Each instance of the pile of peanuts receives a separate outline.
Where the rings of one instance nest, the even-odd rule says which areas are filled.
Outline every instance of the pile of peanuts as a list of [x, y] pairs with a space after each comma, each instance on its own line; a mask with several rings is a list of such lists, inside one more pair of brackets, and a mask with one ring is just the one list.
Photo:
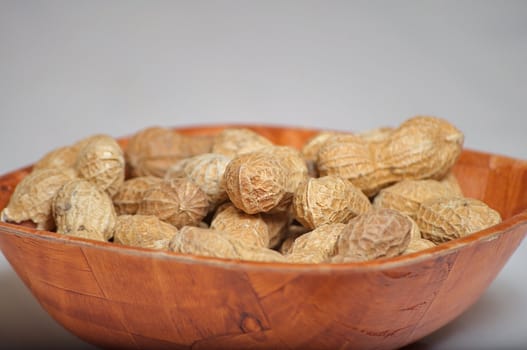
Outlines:
[[451, 170], [462, 151], [464, 135], [445, 119], [418, 115], [395, 127], [385, 127], [357, 134], [322, 131], [306, 142], [301, 149], [276, 145], [258, 133], [245, 128], [227, 128], [213, 135], [189, 136], [167, 128], [149, 127], [134, 134], [124, 149], [109, 135], [94, 135], [51, 152], [35, 163], [31, 172], [18, 185], [1, 215], [1, 221], [19, 223], [31, 220], [38, 229], [115, 244], [173, 251], [179, 253], [243, 260], [300, 263], [337, 263], [366, 261], [417, 252], [500, 223], [500, 215], [481, 201], [464, 196]]

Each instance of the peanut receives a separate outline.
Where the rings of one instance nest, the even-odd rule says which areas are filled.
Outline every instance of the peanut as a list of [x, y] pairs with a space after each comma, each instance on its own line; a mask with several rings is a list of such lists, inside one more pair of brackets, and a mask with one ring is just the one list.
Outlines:
[[391, 208], [399, 211], [415, 219], [417, 211], [422, 203], [428, 200], [444, 197], [457, 197], [461, 195], [449, 185], [436, 180], [428, 179], [426, 180], [404, 180], [383, 189], [376, 195], [373, 202], [375, 207]]
[[273, 146], [272, 142], [252, 130], [244, 128], [227, 128], [215, 136], [213, 140], [211, 149], [212, 153], [218, 153], [226, 156], [232, 158], [238, 155], [255, 151], [268, 146]]
[[[83, 179], [74, 179], [64, 184], [55, 195], [52, 202], [52, 211], [57, 227], [57, 232], [68, 235], [86, 237], [93, 235], [100, 234], [101, 240], [108, 240], [112, 238], [116, 217], [115, 211], [111, 200], [107, 193], [101, 191], [93, 184]], [[88, 230], [90, 233], [83, 232]]]
[[228, 199], [223, 182], [223, 176], [226, 166], [230, 162], [230, 158], [221, 154], [205, 153], [200, 155], [194, 156], [180, 161], [171, 167], [164, 176], [165, 180], [180, 177], [185, 177], [192, 181], [200, 187], [207, 196], [210, 204], [209, 211], [212, 211], [221, 203]]
[[331, 262], [357, 262], [383, 258], [393, 257], [401, 254], [408, 247], [410, 240], [411, 222], [408, 217], [392, 209], [380, 208], [373, 208], [368, 212], [360, 215], [350, 220], [342, 230], [337, 242], [337, 246], [336, 255], [331, 258]]
[[123, 215], [127, 214], [131, 215], [136, 214], [139, 208], [139, 205], [142, 200], [145, 193], [149, 190], [163, 183], [163, 179], [152, 176], [143, 176], [125, 180], [116, 194], [112, 198], [116, 211], [117, 215]]
[[47, 168], [34, 170], [19, 183], [11, 197], [8, 204], [1, 214], [2, 221], [19, 223], [29, 220], [36, 224], [36, 229], [47, 230], [51, 230], [55, 228], [55, 224], [51, 210], [53, 198], [62, 186], [67, 182], [75, 178], [75, 173], [73, 169]]
[[75, 167], [79, 176], [94, 184], [100, 191], [106, 191], [111, 197], [117, 192], [124, 180], [125, 172], [125, 162], [122, 150], [116, 141], [110, 136], [101, 135], [89, 141], [79, 151], [76, 162]]
[[301, 156], [305, 159], [308, 169], [308, 174], [312, 177], [318, 177], [318, 170], [316, 164], [318, 153], [320, 149], [327, 140], [332, 136], [342, 134], [334, 131], [324, 131], [318, 133], [307, 141], [303, 146], [301, 150]]
[[369, 142], [379, 142], [384, 141], [390, 137], [394, 129], [391, 127], [378, 127], [380, 128], [376, 128], [359, 133], [358, 135]]
[[293, 209], [296, 220], [305, 226], [311, 229], [327, 224], [334, 223], [346, 223], [352, 218], [369, 210], [371, 206], [369, 199], [356, 187], [350, 182], [338, 176], [325, 176], [318, 178], [310, 178], [298, 187], [294, 195], [293, 205]]
[[33, 169], [34, 170], [50, 168], [54, 169], [59, 168], [74, 168], [76, 162], [78, 151], [70, 146], [63, 146], [65, 147], [60, 147], [47, 153], [38, 161], [34, 164]]
[[238, 155], [230, 161], [225, 170], [223, 179], [228, 196], [232, 203], [238, 208], [249, 214], [253, 214], [263, 212], [268, 212], [279, 205], [284, 201], [288, 200], [287, 195], [287, 172], [280, 165], [280, 161], [271, 155], [261, 152], [252, 152]]
[[144, 215], [153, 215], [166, 222], [180, 228], [186, 225], [195, 226], [205, 217], [208, 211], [209, 203], [206, 194], [195, 184], [191, 181], [185, 178], [177, 178], [165, 182], [148, 190], [144, 193], [142, 201], [140, 202], [137, 214]]
[[267, 247], [269, 244], [269, 231], [267, 225], [259, 213], [253, 214], [248, 214], [240, 210], [233, 205], [229, 203], [216, 213], [211, 222], [210, 228], [218, 231], [222, 231], [231, 238], [239, 241], [247, 245], [253, 245], [261, 247]]
[[453, 197], [455, 198], [440, 198], [427, 201], [421, 204], [416, 216], [416, 221], [419, 226], [423, 238], [430, 240], [435, 243], [440, 243], [465, 236], [472, 233], [488, 228], [501, 222], [500, 214], [478, 199]]
[[189, 226], [184, 226], [179, 231], [172, 239], [169, 244], [169, 249], [180, 253], [240, 260], [265, 261], [274, 261], [281, 262], [286, 259], [279, 253], [270, 249], [253, 246], [246, 246], [235, 240], [230, 239], [228, 235], [220, 231]]
[[157, 249], [168, 249], [168, 245], [173, 236], [177, 233], [178, 229], [174, 226], [159, 220], [156, 216], [138, 215], [122, 215], [117, 217], [116, 223], [113, 230], [114, 242], [118, 244]]
[[412, 239], [409, 244], [407, 248], [404, 250], [403, 254], [409, 254], [417, 252], [423, 250], [431, 248], [436, 246], [436, 244], [431, 241], [426, 239], [421, 238], [419, 239]]
[[339, 135], [330, 137], [324, 144], [318, 153], [317, 166], [321, 175], [339, 175], [351, 181], [369, 196], [373, 196], [381, 189], [404, 179], [423, 179], [430, 178], [439, 179], [445, 176], [457, 159], [461, 151], [463, 140], [463, 134], [448, 122], [439, 118], [429, 117], [415, 117], [407, 120], [391, 132], [387, 139], [373, 142], [357, 135]]
[[300, 263], [320, 263], [328, 260], [336, 254], [336, 246], [338, 239], [346, 225], [342, 223], [334, 223], [320, 226], [313, 230], [300, 236], [294, 240], [287, 256], [286, 257], [289, 262]]
[[302, 235], [310, 231], [309, 229], [301, 225], [293, 224], [288, 227], [288, 228], [285, 234], [285, 237], [278, 250], [283, 254], [286, 255], [290, 253], [293, 244], [296, 239]]
[[185, 158], [204, 153], [210, 152], [212, 145], [212, 138], [207, 136], [189, 136], [183, 135], [166, 128], [158, 127], [151, 127], [142, 130], [134, 134], [130, 139], [125, 152], [125, 157], [129, 165], [132, 176], [152, 176], [163, 177], [169, 167], [176, 162]]

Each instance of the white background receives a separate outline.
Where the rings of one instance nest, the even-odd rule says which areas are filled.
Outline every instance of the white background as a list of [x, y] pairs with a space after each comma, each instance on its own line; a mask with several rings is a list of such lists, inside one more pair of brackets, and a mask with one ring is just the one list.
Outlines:
[[[361, 131], [383, 125], [396, 125], [415, 114], [430, 114], [447, 118], [466, 134], [465, 147], [527, 159], [527, 1], [142, 1], [0, 1], [0, 170], [1, 174], [33, 162], [49, 150], [101, 131], [118, 138], [150, 125], [174, 126], [232, 122], [283, 124]], [[527, 246], [524, 241], [495, 281], [475, 306], [446, 327], [410, 347], [414, 349], [486, 349], [527, 348]], [[42, 311], [2, 256], [0, 262], [0, 347], [92, 348], [64, 331]]]

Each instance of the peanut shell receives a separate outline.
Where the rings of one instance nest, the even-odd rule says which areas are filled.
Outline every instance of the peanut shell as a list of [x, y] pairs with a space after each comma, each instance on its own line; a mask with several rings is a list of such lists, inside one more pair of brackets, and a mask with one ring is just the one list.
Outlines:
[[101, 136], [93, 139], [81, 148], [78, 154], [75, 168], [79, 176], [94, 184], [100, 191], [106, 191], [111, 197], [117, 192], [124, 180], [125, 172], [125, 163], [123, 153], [118, 143], [110, 136]]
[[419, 226], [423, 238], [430, 240], [435, 243], [439, 243], [462, 237], [489, 227], [498, 224], [501, 220], [500, 214], [478, 199], [454, 197], [455, 198], [443, 198], [435, 199], [422, 203], [417, 213], [416, 221]]
[[299, 186], [294, 194], [293, 207], [295, 217], [300, 223], [309, 228], [313, 229], [323, 225], [334, 223], [346, 223], [352, 218], [371, 209], [371, 204], [368, 198], [356, 187], [350, 182], [338, 176], [325, 176], [318, 178], [311, 178]]
[[144, 215], [152, 215], [179, 228], [187, 225], [192, 226], [198, 225], [208, 212], [209, 203], [206, 194], [195, 184], [191, 181], [185, 178], [178, 178], [168, 181], [164, 181], [161, 185], [153, 187], [144, 193], [142, 201], [140, 202], [137, 214]]
[[234, 239], [230, 239], [228, 235], [220, 231], [189, 226], [185, 226], [173, 237], [169, 244], [169, 249], [175, 252], [197, 255], [231, 259], [259, 261], [285, 261], [285, 258], [279, 253], [270, 249], [252, 246], [246, 246]]
[[409, 254], [423, 250], [431, 248], [436, 246], [436, 244], [429, 240], [422, 238], [418, 239], [412, 239], [409, 244], [407, 248], [404, 250], [403, 254]]
[[251, 152], [256, 151], [264, 147], [271, 146], [273, 145], [271, 141], [259, 134], [249, 129], [243, 128], [227, 128], [215, 136], [212, 145], [211, 152], [222, 154], [228, 157], [232, 158], [238, 155]]
[[376, 151], [376, 160], [378, 164], [390, 167], [391, 173], [401, 178], [422, 179], [429, 178], [440, 179], [446, 175], [458, 158], [461, 152], [464, 139], [463, 133], [456, 128], [450, 123], [444, 119], [426, 116], [417, 116], [404, 121]]
[[68, 182], [63, 185], [56, 194], [52, 202], [52, 211], [57, 227], [57, 232], [68, 235], [86, 237], [87, 233], [82, 231], [96, 232], [101, 233], [105, 240], [109, 240], [112, 236], [116, 218], [115, 212], [112, 201], [106, 192], [102, 192], [93, 184], [83, 179], [76, 179]]
[[313, 230], [300, 236], [294, 241], [287, 257], [288, 262], [301, 263], [320, 263], [328, 260], [336, 254], [336, 246], [339, 236], [346, 225], [342, 223], [334, 223], [320, 226]]
[[131, 246], [167, 250], [169, 242], [178, 230], [175, 226], [171, 225], [160, 220], [155, 216], [141, 215], [122, 215], [117, 217], [116, 223], [114, 227], [114, 243]]
[[315, 162], [317, 159], [319, 150], [326, 141], [331, 137], [336, 135], [340, 135], [343, 133], [332, 131], [323, 131], [318, 133], [306, 141], [301, 150], [301, 153], [304, 159], [307, 161]]
[[371, 147], [369, 142], [358, 135], [346, 134], [342, 135], [336, 135], [329, 137], [319, 151], [316, 165], [319, 172], [320, 176], [333, 175], [341, 177], [350, 181], [369, 196], [375, 194], [380, 187], [379, 183], [384, 181], [378, 177], [383, 177], [386, 175], [379, 172], [375, 159], [374, 147]]
[[260, 214], [248, 214], [240, 210], [231, 204], [225, 206], [218, 212], [216, 214], [211, 222], [210, 228], [218, 231], [222, 231], [231, 238], [239, 241], [246, 245], [252, 245], [262, 247], [267, 247], [269, 243], [269, 234], [267, 225]]
[[310, 231], [309, 229], [301, 225], [291, 224], [286, 231], [284, 239], [280, 246], [279, 251], [281, 254], [286, 255], [290, 253], [292, 246], [295, 240], [302, 235]]
[[378, 127], [380, 128], [376, 128], [365, 131], [358, 134], [358, 136], [359, 136], [366, 140], [370, 142], [379, 142], [384, 141], [390, 137], [394, 129], [395, 128], [389, 127]]
[[151, 127], [142, 130], [133, 135], [129, 141], [125, 153], [125, 157], [130, 167], [132, 176], [152, 176], [163, 177], [169, 167], [179, 160], [199, 154], [210, 152], [212, 139], [206, 136], [186, 136], [166, 128], [158, 127]]
[[314, 177], [318, 177], [318, 171], [316, 163], [318, 157], [318, 153], [323, 144], [332, 136], [340, 134], [340, 133], [332, 131], [323, 131], [318, 133], [308, 140], [303, 146], [301, 150], [301, 155], [305, 160], [308, 168], [308, 172], [309, 176]]
[[376, 207], [390, 208], [401, 212], [409, 216], [415, 220], [417, 212], [421, 203], [432, 199], [444, 197], [454, 197], [459, 196], [458, 192], [454, 190], [449, 186], [437, 180], [428, 179], [426, 180], [403, 180], [391, 186], [382, 189], [375, 197], [373, 202]]
[[[180, 161], [170, 168], [165, 175], [165, 180], [177, 177], [186, 177], [199, 186], [208, 197], [210, 204], [210, 210], [214, 209], [221, 203], [228, 199], [223, 182], [223, 176], [226, 166], [230, 162], [230, 158], [221, 154], [206, 153], [200, 155], [194, 156]], [[180, 171], [177, 167], [181, 167]]]
[[444, 120], [439, 118], [421, 116], [408, 119], [390, 133], [388, 138], [378, 141], [370, 141], [358, 135], [339, 135], [330, 137], [324, 144], [318, 153], [317, 166], [321, 175], [339, 175], [350, 181], [364, 192], [369, 197], [373, 196], [381, 189], [404, 179], [424, 179], [428, 178], [439, 179], [445, 176], [456, 161], [461, 152], [463, 141], [463, 134], [451, 124]]
[[452, 193], [456, 194], [457, 196], [462, 197], [464, 196], [463, 193], [462, 189], [455, 175], [452, 171], [449, 171], [440, 181], [443, 185], [450, 189]]
[[286, 192], [288, 183], [286, 170], [281, 167], [279, 160], [269, 154], [261, 152], [253, 152], [238, 155], [230, 161], [225, 170], [223, 179], [228, 196], [232, 203], [238, 208], [249, 214], [253, 214], [263, 212], [268, 212], [282, 203], [286, 199]]
[[267, 213], [261, 213], [261, 216], [267, 226], [269, 235], [269, 241], [268, 248], [275, 248], [280, 245], [285, 238], [288, 228], [292, 221], [292, 217], [289, 211], [277, 211], [279, 212]]
[[337, 251], [335, 256], [330, 260], [333, 262], [357, 262], [383, 258], [393, 257], [401, 254], [408, 247], [410, 240], [411, 221], [404, 215], [392, 209], [380, 208], [373, 208], [368, 212], [360, 215], [352, 219], [343, 229], [337, 243]]
[[53, 230], [55, 226], [51, 208], [53, 198], [62, 186], [75, 177], [74, 169], [48, 168], [34, 170], [20, 181], [10, 198], [8, 204], [1, 214], [2, 221], [19, 223], [29, 220], [36, 224], [36, 229], [47, 230]]
[[139, 205], [142, 200], [144, 195], [148, 190], [160, 185], [163, 183], [163, 179], [152, 176], [143, 176], [139, 177], [133, 178], [124, 181], [117, 192], [112, 198], [116, 211], [117, 215], [123, 215], [127, 214], [131, 215], [136, 214], [139, 208]]
[[47, 153], [39, 160], [33, 165], [33, 170], [43, 169], [48, 168], [74, 168], [76, 162], [78, 151], [72, 147], [68, 146], [63, 146], [65, 147], [60, 147]]
[[304, 159], [299, 151], [289, 146], [272, 146], [274, 147], [265, 148], [259, 151], [262, 152], [269, 152], [278, 158], [285, 169], [287, 169], [288, 179], [287, 192], [293, 193], [299, 185], [307, 179], [308, 175], [308, 169]]

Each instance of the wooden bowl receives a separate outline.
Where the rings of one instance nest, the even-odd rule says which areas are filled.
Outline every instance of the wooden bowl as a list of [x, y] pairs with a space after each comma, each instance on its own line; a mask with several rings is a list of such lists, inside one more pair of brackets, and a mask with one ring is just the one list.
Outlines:
[[[501, 213], [504, 221], [498, 225], [464, 238], [446, 243], [429, 250], [399, 257], [363, 263], [305, 265], [249, 262], [193, 256], [122, 246], [70, 237], [13, 224], [0, 223], [0, 247], [11, 265], [45, 310], [59, 323], [82, 339], [101, 347], [142, 348], [244, 349], [250, 348], [353, 349], [395, 349], [418, 340], [454, 319], [475, 302], [494, 279], [525, 236], [527, 228], [527, 162], [496, 155], [464, 150], [454, 170], [465, 194], [482, 200]], [[279, 144], [300, 145], [317, 131], [304, 129], [249, 126]], [[0, 208], [4, 208], [17, 183], [30, 171], [29, 167], [0, 177]], [[219, 132], [225, 125], [177, 129], [188, 134], [206, 134]], [[125, 148], [126, 138], [120, 142]]]

